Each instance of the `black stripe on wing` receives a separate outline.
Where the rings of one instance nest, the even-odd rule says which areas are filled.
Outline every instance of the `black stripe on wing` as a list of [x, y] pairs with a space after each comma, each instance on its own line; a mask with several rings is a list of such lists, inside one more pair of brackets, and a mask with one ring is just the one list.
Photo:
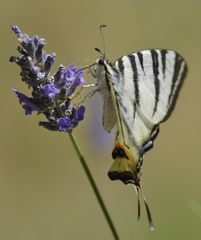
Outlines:
[[131, 54], [132, 55], [128, 55], [128, 59], [129, 58], [133, 73], [134, 90], [135, 96], [135, 100], [133, 104], [134, 107], [133, 112], [133, 120], [135, 119], [136, 107], [136, 105], [140, 106], [140, 96], [139, 89], [138, 76], [138, 72], [135, 56]]
[[156, 113], [159, 100], [160, 88], [160, 82], [158, 78], [159, 72], [159, 68], [158, 55], [157, 51], [152, 49], [151, 51], [152, 61], [153, 71], [154, 75], [154, 79], [155, 93], [155, 103], [152, 116]]
[[162, 70], [164, 77], [165, 80], [165, 76], [166, 64], [166, 58], [167, 50], [166, 49], [162, 49], [161, 51], [160, 49], [161, 57], [162, 66]]
[[137, 54], [141, 67], [144, 73], [144, 69], [143, 58], [143, 54], [141, 52], [137, 52]]
[[140, 96], [139, 91], [138, 76], [138, 71], [136, 62], [135, 57], [135, 56], [131, 54], [132, 55], [128, 55], [128, 57], [130, 61], [131, 66], [133, 71], [133, 80], [134, 84], [135, 98], [135, 102], [139, 107], [140, 105]]
[[179, 74], [181, 67], [181, 63], [182, 65], [183, 59], [177, 54], [175, 54], [175, 58], [174, 71], [173, 77], [172, 79], [171, 90], [169, 94], [168, 101], [168, 103], [169, 105], [173, 96], [175, 85], [178, 79]]
[[122, 75], [123, 78], [124, 74], [124, 66], [122, 58], [121, 57], [118, 61], [118, 66], [119, 70]]
[[[176, 52], [175, 59], [174, 72], [172, 80], [171, 91], [169, 97], [169, 107], [167, 113], [163, 119], [163, 122], [167, 120], [171, 114], [175, 106], [178, 95], [180, 90], [182, 86], [188, 70], [187, 65], [183, 58], [179, 55]], [[176, 89], [174, 89], [177, 82], [178, 80], [178, 83], [176, 87]], [[178, 79], [178, 78], [180, 74], [180, 79]], [[182, 71], [182, 72], [179, 71], [183, 70]]]

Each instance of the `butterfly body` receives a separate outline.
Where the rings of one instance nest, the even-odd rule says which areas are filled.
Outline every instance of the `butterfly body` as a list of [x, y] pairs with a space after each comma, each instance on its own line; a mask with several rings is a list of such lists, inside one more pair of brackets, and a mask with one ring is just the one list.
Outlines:
[[108, 173], [109, 178], [112, 180], [122, 180], [126, 184], [130, 183], [137, 184], [139, 181], [138, 172], [137, 174], [136, 167], [137, 162], [138, 161], [134, 160], [140, 157], [135, 155], [140, 153], [136, 148], [133, 152], [133, 148], [136, 146], [131, 144], [127, 129], [124, 125], [120, 110], [120, 107], [117, 98], [115, 88], [121, 89], [121, 84], [123, 80], [120, 75], [117, 69], [110, 63], [105, 59], [101, 57], [97, 60], [96, 71], [96, 77], [97, 81], [98, 89], [104, 100], [103, 115], [103, 123], [104, 129], [109, 133], [114, 127], [116, 124], [117, 129], [115, 145], [113, 151], [112, 156], [114, 160], [113, 164], [111, 168]]

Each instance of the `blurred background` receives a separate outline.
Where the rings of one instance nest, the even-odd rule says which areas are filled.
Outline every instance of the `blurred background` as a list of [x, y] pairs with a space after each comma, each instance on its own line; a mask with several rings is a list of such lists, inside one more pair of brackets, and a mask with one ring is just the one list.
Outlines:
[[[93, 63], [100, 55], [94, 51], [95, 47], [103, 48], [99, 30], [100, 23], [109, 25], [104, 31], [107, 57], [112, 61], [120, 56], [136, 51], [149, 48], [164, 48], [176, 50], [186, 59], [189, 67], [189, 73], [178, 100], [176, 108], [170, 119], [162, 125], [153, 150], [146, 154], [143, 169], [142, 182], [147, 199], [151, 208], [156, 228], [156, 232], [150, 232], [148, 226], [145, 212], [143, 207], [141, 222], [137, 223], [137, 199], [133, 187], [125, 186], [120, 182], [111, 182], [106, 175], [112, 162], [111, 153], [114, 144], [113, 135], [105, 133], [102, 126], [102, 100], [99, 96], [95, 96], [86, 102], [87, 110], [85, 119], [75, 131], [76, 136], [115, 224], [117, 228], [121, 239], [128, 240], [135, 239], [150, 240], [201, 239], [201, 160], [200, 156], [201, 146], [201, 40], [201, 1], [193, 0], [170, 0], [166, 1], [156, 0], [126, 0], [122, 1], [106, 0], [98, 1], [94, 0], [54, 1], [1, 0], [0, 15], [1, 31], [0, 59], [1, 77], [0, 85], [1, 111], [0, 144], [0, 240], [64, 240], [69, 239], [76, 240], [81, 239], [112, 240], [113, 238], [72, 146], [66, 134], [50, 132], [38, 126], [38, 121], [42, 119], [35, 114], [31, 117], [26, 116], [17, 99], [10, 89], [14, 86], [28, 95], [28, 89], [20, 80], [18, 67], [8, 62], [9, 55], [16, 55], [17, 38], [9, 27], [13, 24], [19, 25], [22, 30], [31, 36], [37, 34], [47, 40], [46, 52], [56, 52], [57, 56], [54, 70], [61, 64], [67, 65], [71, 63], [81, 66]], [[88, 80], [92, 78], [87, 74]]]

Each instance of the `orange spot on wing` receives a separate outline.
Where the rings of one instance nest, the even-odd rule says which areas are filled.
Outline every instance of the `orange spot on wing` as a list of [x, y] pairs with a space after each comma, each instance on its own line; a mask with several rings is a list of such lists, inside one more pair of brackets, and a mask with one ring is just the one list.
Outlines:
[[132, 157], [130, 149], [128, 147], [121, 143], [117, 143], [117, 145], [116, 143], [114, 149], [122, 149], [124, 151], [127, 158], [127, 159], [131, 159]]

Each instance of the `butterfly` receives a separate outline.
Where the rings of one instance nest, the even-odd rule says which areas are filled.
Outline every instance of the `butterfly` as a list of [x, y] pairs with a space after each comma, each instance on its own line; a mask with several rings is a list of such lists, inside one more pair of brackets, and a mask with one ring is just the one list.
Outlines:
[[[184, 59], [175, 51], [163, 49], [148, 49], [129, 54], [119, 58], [114, 63], [110, 63], [106, 58], [104, 54], [96, 60], [95, 69], [95, 75], [97, 88], [104, 100], [103, 113], [103, 127], [108, 133], [116, 126], [116, 135], [115, 144], [112, 153], [113, 163], [108, 173], [110, 180], [120, 180], [125, 184], [132, 184], [135, 188], [138, 195], [138, 219], [140, 216], [140, 208], [139, 193], [142, 188], [140, 182], [141, 170], [143, 162], [143, 157], [145, 153], [153, 147], [154, 141], [159, 132], [159, 125], [168, 119], [174, 109], [178, 95], [184, 81], [187, 71], [187, 65]], [[152, 218], [147, 202], [142, 191], [142, 193], [147, 213], [150, 229], [154, 229]]]

